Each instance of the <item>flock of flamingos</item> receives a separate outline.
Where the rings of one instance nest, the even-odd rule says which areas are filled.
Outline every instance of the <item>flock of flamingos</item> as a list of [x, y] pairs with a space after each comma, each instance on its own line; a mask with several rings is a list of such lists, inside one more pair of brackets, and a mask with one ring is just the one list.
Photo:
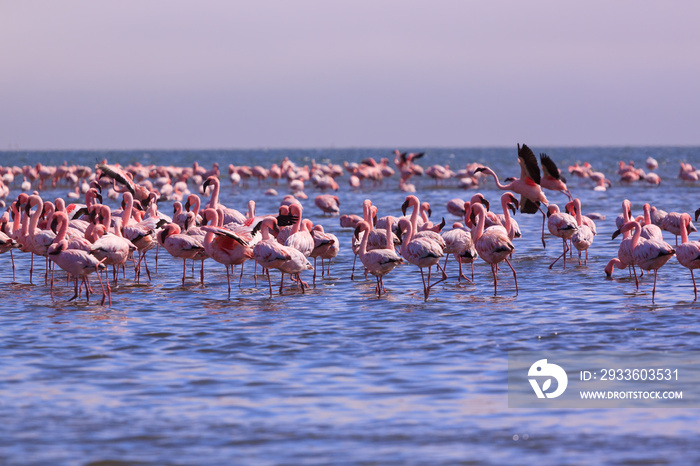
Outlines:
[[[339, 239], [305, 217], [300, 199], [307, 199], [304, 187], [337, 192], [337, 179], [346, 173], [353, 188], [399, 175], [399, 188], [407, 193], [401, 216], [380, 216], [369, 198], [362, 203], [362, 215], [341, 215], [338, 196], [320, 193], [314, 204], [326, 214], [339, 217], [341, 227], [354, 229], [349, 245], [355, 255], [351, 279], [356, 272], [375, 276], [377, 296], [386, 293], [383, 278], [405, 261], [419, 268], [426, 301], [433, 287], [447, 279], [446, 266], [450, 255], [459, 264], [458, 280], [472, 281], [474, 263], [479, 257], [491, 266], [495, 294], [498, 290], [498, 271], [505, 265], [512, 271], [516, 295], [518, 291], [516, 272], [510, 260], [521, 231], [509, 212], [542, 215], [542, 243], [545, 247], [544, 228], [562, 240], [562, 253], [549, 267], [561, 260], [565, 268], [567, 257], [575, 249], [584, 266], [596, 234], [595, 215], [582, 216], [580, 200], [572, 196], [555, 162], [544, 153], [538, 159], [528, 145], [517, 146], [517, 158], [521, 171], [520, 177], [501, 181], [491, 168], [474, 163], [455, 173], [446, 164], [424, 168], [416, 162], [425, 154], [394, 152], [393, 169], [385, 157], [378, 162], [371, 158], [355, 163], [298, 166], [287, 159], [270, 167], [229, 166], [229, 180], [234, 186], [252, 179], [285, 181], [293, 193], [283, 198], [278, 212], [259, 216], [251, 199], [243, 212], [220, 204], [221, 174], [217, 163], [209, 170], [195, 163], [190, 167], [97, 164], [94, 168], [82, 166], [50, 166], [0, 167], [0, 202], [8, 207], [0, 219], [0, 253], [10, 253], [15, 280], [14, 250], [32, 254], [29, 281], [33, 280], [35, 256], [45, 257], [44, 282], [54, 288], [55, 264], [67, 273], [75, 288], [72, 300], [81, 296], [84, 287], [87, 300], [93, 291], [88, 275], [96, 272], [102, 292], [102, 303], [112, 302], [111, 289], [125, 274], [126, 264], [133, 264], [135, 281], [141, 281], [142, 269], [150, 281], [147, 253], [154, 248], [156, 271], [159, 247], [183, 262], [182, 286], [186, 279], [187, 260], [200, 261], [200, 282], [204, 283], [204, 260], [211, 259], [226, 266], [230, 298], [233, 267], [240, 264], [239, 285], [245, 261], [255, 261], [255, 282], [259, 264], [272, 297], [271, 268], [281, 271], [279, 294], [284, 292], [284, 275], [289, 275], [292, 286], [302, 291], [309, 286], [301, 274], [313, 270], [314, 284], [320, 259], [321, 276], [330, 275], [331, 260], [339, 254]], [[700, 242], [688, 240], [688, 234], [696, 230], [688, 213], [665, 212], [646, 204], [643, 216], [633, 217], [629, 200], [624, 200], [614, 236], [623, 235], [617, 256], [609, 261], [604, 272], [611, 277], [614, 269], [630, 269], [639, 288], [636, 268], [654, 272], [654, 299], [657, 271], [673, 257], [690, 270], [697, 300], [693, 270], [700, 267]], [[450, 228], [430, 222], [430, 206], [416, 197], [412, 177], [426, 174], [437, 182], [456, 177], [462, 187], [473, 188], [490, 176], [503, 191], [500, 215], [491, 211], [489, 202], [478, 192], [467, 202], [457, 198], [448, 202], [447, 211], [464, 219]], [[621, 161], [618, 173], [622, 182], [660, 183], [659, 176]], [[611, 182], [586, 163], [569, 166], [569, 173], [591, 180], [593, 189], [605, 191]], [[67, 183], [72, 187], [66, 199], [42, 200], [41, 190]], [[563, 210], [548, 201], [543, 190], [562, 192], [570, 199]], [[700, 170], [681, 162], [680, 178], [697, 182]], [[105, 195], [122, 203], [118, 211], [101, 203]], [[675, 247], [663, 240], [662, 229], [676, 235]], [[20, 185], [21, 193], [10, 201], [9, 187]], [[158, 209], [172, 202], [173, 215], [167, 215]], [[471, 265], [471, 279], [463, 273], [463, 264]], [[657, 162], [649, 157], [646, 168], [654, 170]], [[190, 187], [210, 197], [203, 201]], [[264, 194], [277, 195], [272, 187]]]

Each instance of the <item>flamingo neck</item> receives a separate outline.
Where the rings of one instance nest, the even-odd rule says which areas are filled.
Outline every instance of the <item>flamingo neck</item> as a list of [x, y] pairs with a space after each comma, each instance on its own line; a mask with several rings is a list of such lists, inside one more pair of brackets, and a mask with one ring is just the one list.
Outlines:
[[364, 228], [364, 233], [361, 241], [360, 246], [358, 253], [361, 257], [362, 256], [366, 255], [367, 251], [367, 247], [369, 235], [370, 232], [368, 228]]
[[499, 189], [503, 190], [507, 190], [511, 189], [511, 185], [514, 183], [510, 183], [509, 185], [502, 185], [499, 180], [496, 173], [492, 170], [492, 169], [488, 168], [486, 170], [482, 170], [493, 177], [496, 185]]
[[475, 244], [482, 235], [484, 230], [485, 225], [486, 213], [483, 207], [479, 204], [473, 206], [477, 209], [477, 213], [478, 217], [477, 220], [477, 224], [472, 234], [472, 239]]
[[58, 233], [55, 239], [54, 240], [55, 244], [65, 239], [67, 234], [68, 226], [68, 220], [67, 216], [62, 215], [60, 216], [59, 217], [59, 228]]
[[688, 241], [688, 236], [687, 227], [688, 223], [685, 222], [683, 218], [681, 218], [681, 226], [680, 230], [681, 240], [682, 243], [687, 243]]
[[131, 218], [133, 206], [133, 197], [127, 195], [126, 200], [126, 204], [122, 214], [122, 227], [128, 226], [131, 222]]
[[502, 209], [503, 209], [505, 222], [504, 226], [507, 232], [510, 232], [511, 226], [511, 219], [509, 211], [507, 204], [507, 199], [502, 197], [501, 201]]
[[29, 232], [33, 235], [34, 233], [37, 228], [39, 220], [41, 216], [42, 207], [42, 203], [40, 202], [36, 205], [36, 209], [32, 214], [30, 220], [30, 222], [28, 228]]
[[392, 232], [392, 222], [391, 218], [387, 218], [386, 225], [386, 235], [387, 249], [388, 249], [395, 252], [393, 241]]
[[412, 200], [413, 211], [410, 219], [411, 229], [412, 233], [415, 233], [417, 230], [417, 221], [419, 213], [420, 207], [420, 206], [419, 202]]
[[193, 200], [194, 200], [192, 211], [193, 211], [195, 215], [195, 219], [199, 214], [199, 212], [201, 205], [201, 201], [199, 197], [200, 196], [194, 196]]
[[632, 240], [632, 247], [633, 249], [637, 247], [641, 236], [641, 228], [638, 222], [635, 222], [634, 228], [634, 232]]
[[217, 178], [213, 178], [213, 183], [214, 187], [212, 193], [209, 203], [208, 207], [213, 208], [217, 208], [219, 204], [219, 200], [220, 184], [219, 180]]
[[583, 223], [582, 218], [580, 200], [579, 202], [578, 199], [574, 202], [574, 206], [577, 223], [578, 226], [582, 226]]
[[645, 203], [644, 210], [644, 219], [645, 225], [649, 225], [653, 222], [651, 222], [650, 213], [650, 208], [647, 203], [646, 205]]

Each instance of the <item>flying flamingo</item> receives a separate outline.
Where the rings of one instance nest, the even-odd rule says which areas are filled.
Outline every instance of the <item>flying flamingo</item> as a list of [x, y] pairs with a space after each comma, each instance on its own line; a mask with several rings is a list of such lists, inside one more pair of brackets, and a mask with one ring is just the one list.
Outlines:
[[541, 188], [562, 192], [571, 200], [572, 198], [571, 194], [568, 189], [566, 183], [566, 179], [561, 175], [559, 170], [554, 161], [545, 153], [541, 153], [540, 158], [543, 174], [541, 178]]
[[497, 284], [498, 282], [496, 269], [498, 264], [503, 261], [507, 262], [513, 273], [517, 295], [518, 291], [517, 278], [516, 272], [510, 263], [508, 257], [515, 249], [509, 238], [506, 230], [502, 227], [496, 226], [485, 229], [486, 211], [482, 204], [477, 203], [470, 206], [477, 218], [477, 224], [472, 230], [472, 239], [474, 242], [477, 253], [483, 260], [491, 265], [492, 273], [494, 280], [494, 293], [497, 294]]
[[501, 185], [495, 172], [490, 167], [478, 167], [475, 172], [483, 172], [493, 177], [498, 188], [507, 191], [513, 191], [521, 195], [521, 205], [520, 209], [522, 213], [533, 214], [539, 210], [543, 214], [541, 240], [544, 248], [546, 246], [544, 237], [545, 213], [540, 207], [540, 203], [548, 204], [548, 201], [540, 186], [540, 172], [536, 157], [530, 148], [525, 144], [521, 147], [518, 143], [518, 162], [521, 168], [521, 174], [520, 179], [515, 179], [507, 185]]
[[[694, 289], [695, 300], [697, 300], [697, 288], [694, 276], [693, 270], [700, 268], [700, 241], [688, 241], [688, 234], [686, 228], [680, 228], [681, 240], [681, 244], [676, 247], [676, 256], [680, 264], [689, 269], [693, 283]], [[683, 213], [681, 216], [681, 226], [686, 227], [690, 224], [691, 219], [689, 214]]]
[[369, 226], [367, 222], [361, 221], [355, 231], [355, 236], [358, 236], [361, 231], [364, 231], [358, 254], [362, 263], [369, 272], [376, 277], [377, 282], [376, 291], [377, 295], [381, 296], [382, 289], [386, 293], [383, 282], [383, 276], [392, 271], [395, 267], [403, 262], [403, 259], [395, 252], [393, 242], [391, 236], [391, 219], [389, 219], [386, 231], [388, 248], [375, 249], [368, 251], [367, 247], [369, 236], [368, 232]]

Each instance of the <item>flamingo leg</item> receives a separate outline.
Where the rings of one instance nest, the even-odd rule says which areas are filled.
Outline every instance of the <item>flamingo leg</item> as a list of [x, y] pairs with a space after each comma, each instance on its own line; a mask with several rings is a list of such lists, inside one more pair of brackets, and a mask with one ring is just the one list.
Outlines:
[[201, 261], [200, 278], [200, 283], [203, 287], [204, 283], [204, 260]]
[[155, 273], [159, 272], [158, 271], [158, 263], [159, 247], [159, 243], [156, 244], [155, 263]]
[[30, 284], [33, 284], [32, 279], [33, 275], [33, 271], [34, 255], [35, 254], [31, 253], [30, 271]]
[[512, 265], [508, 259], [505, 259], [506, 263], [508, 264], [511, 269], [513, 273], [515, 284], [516, 292], [516, 296], [518, 293], [517, 275], [516, 272], [512, 266]]
[[424, 290], [424, 296], [426, 301], [427, 301], [429, 294], [429, 289], [426, 285], [423, 269], [421, 268], [420, 267], [420, 271], [423, 282]]
[[279, 290], [280, 294], [283, 294], [283, 285], [284, 273], [282, 273], [281, 276], [280, 288]]
[[317, 271], [317, 257], [314, 257], [314, 267], [313, 280], [313, 284], [315, 288], [316, 275]]
[[695, 299], [693, 300], [697, 301], [697, 290], [696, 283], [694, 277], [693, 269], [689, 269], [691, 273], [692, 283], [693, 281]]
[[553, 261], [549, 266], [550, 269], [555, 265], [557, 261], [563, 257], [564, 259], [564, 263], [565, 265], [566, 257], [566, 252], [568, 252], [568, 251], [565, 239], [563, 243], [564, 245], [564, 252]]
[[272, 289], [270, 276], [269, 269], [267, 269], [267, 276], [269, 285], [270, 299], [272, 296]]
[[379, 276], [376, 276], [376, 280], [377, 284], [375, 288], [375, 292], [376, 292], [378, 297], [381, 296], [380, 281]]
[[244, 261], [242, 264], [241, 262], [241, 268], [239, 278], [239, 288], [241, 285], [243, 273], [243, 267], [245, 263]]
[[655, 274], [654, 283], [652, 293], [652, 302], [654, 301], [655, 291], [657, 275], [657, 271], [656, 269], [654, 270]]
[[77, 277], [75, 277], [74, 282], [74, 295], [67, 301], [69, 302], [77, 298], [78, 296], [78, 284]]
[[231, 290], [230, 275], [229, 271], [229, 267], [230, 266], [226, 265], [226, 269], [228, 286], [228, 297], [230, 300]]
[[354, 280], [354, 273], [355, 265], [357, 257], [357, 255], [356, 253], [353, 260], [353, 264], [351, 274], [351, 280]]
[[634, 273], [636, 288], [638, 291], [639, 287], [639, 283], [634, 265], [632, 267], [633, 274]]
[[331, 261], [330, 257], [328, 260], [327, 270], [327, 274], [330, 278]]
[[496, 269], [494, 264], [491, 264], [492, 273], [494, 281], [494, 296], [498, 295], [497, 294], [497, 278]]
[[10, 249], [10, 254], [12, 266], [13, 276], [13, 281], [14, 283], [16, 279], [15, 276], [15, 264], [13, 255], [13, 251], [11, 250]]
[[543, 246], [543, 248], [546, 248], [546, 245], [544, 237], [544, 230], [546, 218], [546, 214], [538, 205], [538, 208], [542, 214], [543, 215], [542, 222], [542, 228], [541, 239]]
[[183, 268], [182, 283], [183, 288], [185, 284], [186, 266], [186, 259], [183, 259]]

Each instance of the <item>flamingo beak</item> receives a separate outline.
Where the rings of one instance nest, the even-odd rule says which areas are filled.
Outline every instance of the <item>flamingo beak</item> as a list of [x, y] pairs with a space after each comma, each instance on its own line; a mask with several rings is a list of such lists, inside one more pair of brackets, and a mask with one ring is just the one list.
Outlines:
[[698, 221], [698, 219], [700, 216], [700, 208], [698, 208], [695, 212], [695, 221]]
[[211, 183], [209, 178], [206, 180], [205, 181], [202, 186], [203, 189], [206, 190], [210, 183]]
[[409, 204], [407, 199], [403, 204], [402, 203], [401, 210], [403, 215], [406, 215], [406, 211]]
[[487, 211], [487, 213], [490, 209], [490, 204], [488, 200], [483, 197], [481, 197], [480, 201], [485, 207]]
[[612, 235], [612, 239], [614, 239], [621, 234], [621, 230], [619, 229], [617, 229]]

